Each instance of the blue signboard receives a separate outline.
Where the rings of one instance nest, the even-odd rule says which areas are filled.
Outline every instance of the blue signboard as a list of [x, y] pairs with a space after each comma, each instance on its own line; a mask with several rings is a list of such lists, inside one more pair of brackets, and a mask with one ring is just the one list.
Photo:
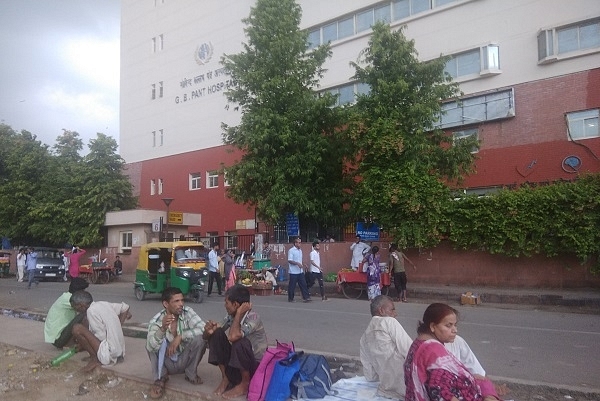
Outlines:
[[286, 214], [286, 221], [287, 235], [291, 237], [292, 236], [299, 236], [299, 220], [297, 215], [293, 213], [290, 213]]
[[360, 235], [362, 240], [373, 241], [379, 240], [379, 226], [373, 223], [369, 223], [357, 222], [356, 225], [356, 235]]

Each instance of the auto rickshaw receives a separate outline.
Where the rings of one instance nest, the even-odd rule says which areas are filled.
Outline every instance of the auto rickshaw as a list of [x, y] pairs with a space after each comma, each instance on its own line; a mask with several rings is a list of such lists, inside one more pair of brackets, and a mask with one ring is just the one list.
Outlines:
[[198, 303], [204, 300], [204, 289], [208, 272], [206, 268], [206, 249], [201, 241], [178, 241], [174, 242], [157, 242], [141, 245], [134, 286], [135, 297], [140, 301], [144, 300], [147, 293], [161, 293], [166, 288], [171, 286], [179, 288], [185, 296]]

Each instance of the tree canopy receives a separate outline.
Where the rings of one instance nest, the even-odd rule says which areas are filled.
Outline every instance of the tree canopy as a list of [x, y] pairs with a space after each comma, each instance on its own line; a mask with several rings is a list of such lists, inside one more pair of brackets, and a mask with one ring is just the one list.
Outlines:
[[316, 90], [324, 71], [322, 65], [330, 55], [330, 47], [324, 46], [308, 51], [306, 32], [299, 29], [302, 9], [292, 0], [258, 0], [245, 21], [247, 41], [240, 53], [224, 56], [221, 61], [237, 84], [226, 93], [228, 100], [243, 112], [239, 126], [223, 126], [223, 138], [225, 143], [243, 151], [241, 158], [236, 164], [226, 169], [230, 197], [237, 202], [254, 206], [260, 218], [271, 223], [280, 222], [286, 213], [296, 213], [302, 218], [314, 219], [321, 222], [334, 221], [341, 216], [344, 202], [344, 144], [337, 129], [341, 124], [340, 113], [334, 108], [335, 98], [329, 93], [317, 95]]
[[427, 62], [419, 62], [413, 40], [407, 40], [401, 30], [393, 30], [387, 25], [379, 23], [374, 26], [368, 47], [362, 52], [360, 61], [353, 64], [356, 71], [354, 78], [370, 87], [370, 93], [358, 95], [347, 133], [354, 149], [349, 157], [355, 184], [351, 189], [352, 194], [350, 211], [358, 219], [377, 222], [402, 245], [425, 246], [437, 243], [444, 228], [444, 214], [450, 195], [447, 182], [459, 179], [470, 171], [474, 157], [471, 151], [476, 142], [469, 140], [452, 143], [452, 139], [441, 130], [434, 128], [441, 112], [441, 101], [459, 96], [458, 87], [444, 73], [445, 58], [441, 58]]
[[36, 136], [26, 131], [17, 132], [7, 125], [0, 124], [0, 135], [3, 145], [0, 152], [0, 235], [10, 238], [13, 243], [58, 246], [75, 243], [82, 246], [99, 246], [102, 240], [101, 231], [107, 211], [130, 209], [136, 207], [137, 201], [133, 196], [131, 185], [122, 171], [125, 162], [117, 153], [117, 144], [115, 140], [100, 133], [88, 145], [89, 153], [83, 157], [79, 155], [84, 146], [77, 132], [65, 130], [57, 139], [52, 149], [38, 141]]

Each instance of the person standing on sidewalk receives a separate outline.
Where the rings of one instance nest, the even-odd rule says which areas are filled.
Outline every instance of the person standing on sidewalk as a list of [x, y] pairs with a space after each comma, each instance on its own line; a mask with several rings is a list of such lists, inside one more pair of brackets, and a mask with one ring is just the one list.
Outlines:
[[398, 296], [396, 300], [397, 301], [407, 302], [407, 287], [406, 289], [407, 279], [404, 260], [408, 261], [416, 271], [416, 267], [414, 264], [403, 252], [399, 250], [397, 244], [391, 244], [389, 250], [390, 264], [394, 277], [394, 283]]
[[320, 261], [320, 245], [318, 241], [314, 241], [312, 245], [313, 249], [310, 254], [310, 273], [312, 277], [312, 283], [314, 284], [315, 281], [318, 281], [321, 296], [323, 301], [327, 301], [328, 299], [325, 295], [323, 277]]
[[25, 269], [26, 269], [26, 262], [27, 256], [25, 248], [21, 248], [18, 253], [16, 258], [17, 268], [17, 278], [18, 282], [23, 282]]
[[208, 262], [209, 278], [207, 296], [211, 295], [213, 284], [216, 281], [217, 284], [218, 294], [222, 296], [222, 288], [221, 286], [222, 282], [221, 277], [219, 273], [219, 267], [218, 256], [219, 244], [214, 244], [211, 250], [208, 255]]
[[28, 276], [28, 289], [31, 289], [31, 286], [34, 281], [36, 286], [39, 285], [39, 281], [35, 279], [35, 275], [37, 263], [37, 259], [38, 255], [35, 251], [33, 247], [31, 247], [28, 252], [26, 261], [26, 265]]
[[294, 245], [288, 250], [289, 276], [288, 302], [294, 302], [294, 295], [296, 284], [299, 285], [304, 302], [309, 302], [311, 301], [306, 282], [304, 273], [306, 266], [302, 263], [303, 257], [302, 251], [300, 248], [301, 240], [298, 236], [294, 241]]

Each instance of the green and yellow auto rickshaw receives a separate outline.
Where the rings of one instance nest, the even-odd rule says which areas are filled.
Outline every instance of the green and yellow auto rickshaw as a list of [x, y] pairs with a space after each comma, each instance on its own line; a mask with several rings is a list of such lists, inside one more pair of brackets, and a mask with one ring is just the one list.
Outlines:
[[148, 293], [161, 293], [166, 288], [171, 286], [179, 288], [185, 296], [196, 302], [202, 302], [204, 298], [204, 289], [208, 272], [206, 268], [206, 249], [201, 241], [178, 241], [174, 242], [157, 242], [141, 245], [134, 286], [134, 292], [137, 299], [143, 301]]

